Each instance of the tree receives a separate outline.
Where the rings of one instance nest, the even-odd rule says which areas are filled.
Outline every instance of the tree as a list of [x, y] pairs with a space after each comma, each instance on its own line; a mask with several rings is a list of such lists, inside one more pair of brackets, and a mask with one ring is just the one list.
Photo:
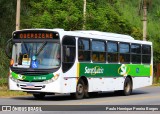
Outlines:
[[0, 38], [1, 36], [0, 40], [0, 44], [2, 45], [6, 44], [4, 43], [7, 39], [11, 38], [12, 32], [13, 31], [15, 30], [15, 14], [16, 2], [15, 0], [11, 1], [5, 0], [0, 0], [0, 4], [1, 8], [0, 13], [0, 26], [1, 24], [0, 31]]
[[[60, 1], [56, 0], [40, 0], [37, 4], [37, 1], [29, 1], [29, 3], [27, 7], [29, 10], [29, 12], [27, 12], [27, 15], [25, 14], [24, 13], [22, 17], [23, 19], [22, 27], [25, 28], [26, 26], [30, 28], [63, 28], [67, 30], [68, 30], [82, 29], [83, 19], [83, 11], [78, 8], [73, 1], [74, 0], [64, 0]], [[33, 10], [30, 10], [31, 9]]]

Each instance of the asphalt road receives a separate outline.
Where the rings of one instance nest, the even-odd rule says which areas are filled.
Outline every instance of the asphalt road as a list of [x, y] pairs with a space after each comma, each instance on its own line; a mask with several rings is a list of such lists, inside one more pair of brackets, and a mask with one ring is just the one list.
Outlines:
[[[42, 100], [37, 100], [33, 98], [35, 97], [29, 96], [18, 97], [4, 98], [0, 98], [0, 105], [68, 105], [96, 105], [98, 106], [103, 105], [107, 106], [108, 105], [160, 105], [160, 87], [157, 87], [152, 86], [148, 87], [137, 89], [133, 91], [132, 95], [128, 96], [123, 96], [115, 95], [113, 92], [101, 93], [96, 97], [94, 97], [86, 99], [76, 100], [72, 99], [69, 95], [63, 95], [47, 96]], [[85, 108], [84, 107], [79, 110], [85, 110]], [[95, 107], [93, 107], [93, 110], [95, 110]], [[92, 107], [88, 107], [91, 108], [92, 111]], [[118, 113], [118, 114], [120, 113], [116, 112], [114, 113]], [[59, 107], [59, 108], [63, 109], [60, 107]], [[64, 108], [67, 109], [67, 108], [68, 107]], [[122, 110], [121, 113], [123, 113]], [[160, 111], [157, 112], [160, 113]], [[73, 113], [75, 112], [70, 112]], [[75, 106], [74, 108], [76, 108]]]

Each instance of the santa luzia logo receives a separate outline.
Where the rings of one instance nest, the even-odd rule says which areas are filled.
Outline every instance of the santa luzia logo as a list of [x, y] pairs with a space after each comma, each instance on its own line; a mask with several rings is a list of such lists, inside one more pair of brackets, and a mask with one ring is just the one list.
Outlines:
[[104, 70], [102, 67], [98, 66], [92, 67], [94, 68], [88, 68], [86, 65], [85, 70], [85, 74], [89, 74], [94, 75], [99, 74], [103, 74]]
[[119, 67], [118, 71], [118, 75], [119, 74], [123, 76], [127, 76], [130, 70], [130, 67], [124, 64], [123, 64]]
[[22, 80], [24, 80], [26, 77], [23, 75], [21, 75], [19, 74], [17, 79]]

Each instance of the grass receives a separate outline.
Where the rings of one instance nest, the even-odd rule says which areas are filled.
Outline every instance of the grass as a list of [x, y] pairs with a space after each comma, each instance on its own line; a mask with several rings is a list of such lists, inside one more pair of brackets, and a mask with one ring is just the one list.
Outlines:
[[24, 93], [26, 92], [16, 91], [10, 91], [7, 86], [3, 86], [1, 87], [0, 88], [0, 97], [13, 97], [22, 96], [26, 96], [30, 94]]
[[153, 86], [160, 86], [160, 83], [155, 83], [157, 84], [153, 84]]
[[160, 76], [158, 80], [156, 77], [154, 77], [153, 82], [153, 86], [160, 86]]
[[7, 79], [8, 78], [0, 78], [0, 87], [3, 86], [7, 86], [7, 82], [8, 84]]
[[30, 94], [25, 93], [27, 92], [17, 91], [12, 91], [8, 89], [7, 82], [7, 78], [2, 78], [4, 79], [0, 79], [0, 97], [9, 97], [22, 96], [26, 96]]

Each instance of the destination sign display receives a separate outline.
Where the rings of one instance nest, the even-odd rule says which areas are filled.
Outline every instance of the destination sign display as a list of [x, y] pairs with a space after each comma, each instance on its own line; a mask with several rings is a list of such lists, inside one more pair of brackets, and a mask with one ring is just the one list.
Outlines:
[[13, 38], [16, 39], [59, 39], [59, 36], [57, 32], [47, 31], [17, 31], [13, 33]]

